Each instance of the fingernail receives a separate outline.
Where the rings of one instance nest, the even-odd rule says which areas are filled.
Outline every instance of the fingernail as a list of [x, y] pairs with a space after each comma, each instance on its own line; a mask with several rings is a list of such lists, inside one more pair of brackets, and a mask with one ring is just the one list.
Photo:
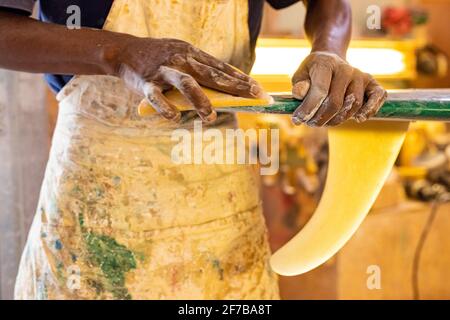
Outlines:
[[202, 119], [207, 122], [212, 122], [216, 120], [217, 118], [217, 112], [214, 110], [212, 110], [210, 114], [206, 115], [202, 115]]
[[292, 119], [291, 119], [294, 125], [299, 125], [303, 123], [303, 122], [300, 118], [296, 116], [292, 116]]
[[181, 118], [181, 114], [180, 112], [176, 113], [171, 111], [167, 111], [163, 113], [163, 115], [166, 119], [171, 121], [178, 122]]
[[250, 92], [253, 96], [258, 97], [262, 96], [264, 92], [260, 86], [256, 84], [253, 84], [250, 89]]
[[363, 122], [367, 120], [367, 119], [368, 118], [363, 115], [357, 115], [356, 117], [356, 121], [359, 123]]
[[180, 122], [181, 118], [181, 113], [178, 113], [170, 120], [177, 123]]
[[292, 91], [293, 96], [298, 99], [304, 99], [304, 98], [308, 92], [310, 86], [309, 81], [299, 81], [301, 82], [296, 83], [293, 88]]

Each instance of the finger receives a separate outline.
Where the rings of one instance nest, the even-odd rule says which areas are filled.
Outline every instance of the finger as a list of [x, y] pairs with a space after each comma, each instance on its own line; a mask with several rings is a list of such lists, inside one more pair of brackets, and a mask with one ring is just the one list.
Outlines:
[[309, 121], [315, 114], [327, 96], [329, 90], [332, 77], [332, 71], [330, 67], [325, 66], [318, 64], [316, 64], [311, 67], [309, 74], [310, 76], [311, 86], [309, 89], [308, 93], [302, 103], [295, 111], [293, 115], [292, 120], [294, 124], [298, 124]]
[[292, 89], [292, 93], [294, 97], [295, 98], [299, 100], [303, 100], [307, 94], [310, 88], [310, 85], [311, 83], [309, 79], [305, 80], [303, 80], [296, 83], [294, 85]]
[[360, 109], [362, 105], [364, 100], [364, 96], [365, 82], [363, 76], [358, 74], [351, 82], [347, 88], [344, 100], [344, 104], [342, 108], [327, 124], [327, 126], [335, 126], [340, 124], [344, 122], [353, 117], [354, 114]]
[[192, 58], [188, 57], [187, 62], [188, 73], [192, 75], [199, 83], [205, 86], [234, 95], [250, 98], [262, 98], [265, 94], [262, 88], [254, 80], [251, 82], [247, 82], [231, 76], [224, 72], [213, 67], [203, 64]]
[[309, 89], [311, 86], [311, 81], [307, 80], [305, 80], [297, 82], [292, 88], [292, 95], [293, 95], [295, 99], [302, 100], [305, 98], [308, 93]]
[[250, 82], [254, 81], [252, 78], [238, 69], [228, 64], [201, 50], [192, 46], [191, 53], [192, 57], [196, 60], [201, 63], [215, 68], [235, 78], [239, 79], [243, 81]]
[[339, 112], [330, 119], [326, 124], [326, 126], [335, 126], [340, 124], [344, 122], [350, 118], [348, 115], [350, 111], [355, 103], [356, 99], [354, 93], [349, 93], [351, 94], [346, 95], [344, 99], [343, 105]]
[[146, 82], [143, 87], [143, 91], [145, 96], [148, 101], [164, 118], [177, 122], [181, 119], [181, 114], [177, 108], [166, 98], [162, 92], [161, 88], [156, 85], [152, 83]]
[[194, 107], [202, 120], [209, 122], [215, 121], [217, 117], [217, 113], [215, 111], [212, 107], [211, 103], [208, 98], [199, 85], [192, 76], [189, 75], [178, 70], [167, 67], [161, 67], [160, 70], [161, 75], [164, 80], [178, 89], [188, 100]]
[[311, 82], [310, 81], [310, 76], [307, 70], [307, 68], [302, 65], [295, 73], [292, 78], [292, 86], [293, 84], [292, 93], [295, 99], [303, 100], [307, 94], [309, 90]]
[[373, 79], [371, 79], [366, 88], [365, 93], [367, 100], [360, 109], [355, 115], [355, 119], [359, 122], [363, 122], [377, 113], [383, 104], [387, 97], [387, 92]]
[[352, 94], [353, 94], [354, 98], [354, 101], [350, 109], [345, 116], [347, 120], [348, 119], [352, 118], [360, 109], [362, 106], [364, 102], [364, 96], [365, 88], [367, 84], [367, 79], [364, 78], [361, 72], [359, 72], [359, 75], [352, 81], [347, 89], [346, 96]]
[[308, 125], [313, 126], [323, 126], [335, 116], [342, 108], [344, 103], [344, 99], [345, 93], [350, 82], [352, 78], [353, 68], [349, 65], [343, 64], [335, 71], [331, 82], [329, 92], [327, 98], [323, 102], [321, 106], [316, 113], [307, 123]]

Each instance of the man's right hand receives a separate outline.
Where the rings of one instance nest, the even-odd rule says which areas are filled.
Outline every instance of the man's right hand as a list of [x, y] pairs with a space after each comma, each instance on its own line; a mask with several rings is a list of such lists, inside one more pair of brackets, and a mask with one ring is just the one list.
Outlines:
[[148, 100], [162, 116], [170, 120], [179, 121], [180, 113], [174, 105], [164, 97], [163, 91], [173, 87], [179, 90], [196, 109], [202, 120], [209, 122], [214, 121], [217, 116], [209, 100], [202, 90], [200, 85], [214, 89], [234, 95], [250, 98], [258, 98], [263, 95], [263, 91], [256, 81], [245, 74], [184, 41], [173, 39], [160, 39], [138, 38], [133, 38], [125, 43], [118, 52], [111, 54], [105, 54], [105, 59], [112, 68], [114, 75], [121, 77], [132, 89], [145, 95]]
[[259, 97], [264, 93], [259, 85], [248, 76], [225, 63], [183, 41], [171, 39], [140, 38], [125, 34], [86, 28], [78, 30], [69, 30], [64, 26], [42, 22], [20, 15], [0, 10], [0, 68], [31, 72], [61, 74], [100, 75], [114, 75], [123, 78], [130, 87], [145, 95], [150, 102], [166, 118], [176, 120], [180, 119], [180, 113], [163, 95], [164, 90], [175, 87], [195, 106], [200, 117], [207, 121], [212, 121], [217, 117], [210, 102], [201, 89], [200, 85], [243, 97]]

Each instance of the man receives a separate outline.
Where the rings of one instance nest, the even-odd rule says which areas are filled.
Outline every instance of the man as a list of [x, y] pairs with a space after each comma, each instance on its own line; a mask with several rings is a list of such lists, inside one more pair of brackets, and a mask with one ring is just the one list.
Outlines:
[[[0, 67], [31, 72], [48, 72], [47, 80], [55, 91], [59, 91], [60, 112], [38, 207], [23, 255], [16, 284], [16, 298], [32, 299], [178, 299], [273, 299], [279, 297], [276, 277], [268, 266], [270, 252], [255, 178], [250, 166], [219, 164], [177, 164], [172, 161], [170, 132], [179, 127], [187, 128], [192, 133], [194, 116], [181, 117], [180, 113], [163, 95], [164, 90], [175, 87], [194, 105], [199, 117], [206, 122], [215, 122], [217, 131], [235, 127], [234, 118], [226, 113], [216, 114], [200, 85], [245, 97], [258, 97], [264, 93], [256, 82], [230, 65], [249, 71], [262, 16], [263, 0], [181, 0], [177, 1], [143, 0], [85, 1], [40, 0], [40, 14], [41, 22], [26, 17], [34, 5], [34, 0], [0, 1]], [[315, 126], [336, 125], [352, 117], [361, 122], [374, 114], [385, 99], [385, 91], [368, 75], [353, 68], [344, 61], [350, 35], [350, 6], [343, 0], [328, 1], [307, 1], [306, 32], [312, 43], [312, 51], [293, 77], [294, 96], [305, 100], [293, 116], [293, 122]], [[131, 110], [138, 104], [143, 94], [163, 116], [180, 124], [166, 121], [159, 116], [137, 120]], [[83, 28], [70, 30], [64, 26], [68, 17], [67, 10], [70, 5], [79, 5]], [[270, 0], [277, 9], [293, 4], [295, 0]], [[73, 74], [80, 75], [69, 81]]]
[[[40, 19], [51, 24], [39, 22], [26, 17], [32, 10], [35, 0], [0, 0], [0, 58], [0, 67], [23, 71], [53, 73], [46, 78], [53, 89], [58, 92], [67, 82], [72, 74], [106, 74], [124, 77], [124, 66], [131, 67], [144, 82], [157, 78], [160, 66], [169, 66], [182, 69], [188, 84], [184, 93], [191, 99], [203, 119], [211, 121], [216, 118], [208, 100], [196, 83], [244, 97], [256, 97], [261, 89], [247, 77], [236, 73], [213, 58], [208, 56], [208, 63], [202, 64], [197, 72], [181, 59], [170, 59], [174, 56], [203, 55], [187, 44], [174, 40], [141, 39], [122, 34], [88, 29], [70, 30], [56, 24], [65, 25], [68, 18], [67, 8], [74, 4], [81, 8], [81, 22], [83, 27], [101, 28], [113, 1], [94, 2], [80, 0], [76, 1], [40, 0]], [[294, 124], [305, 123], [312, 126], [337, 125], [353, 117], [358, 121], [363, 121], [376, 113], [384, 101], [386, 93], [373, 78], [346, 63], [345, 58], [351, 34], [351, 10], [347, 1], [341, 0], [329, 1], [305, 1], [307, 12], [305, 23], [306, 34], [312, 45], [312, 50], [293, 77], [293, 95], [305, 100], [292, 117]], [[255, 46], [262, 20], [263, 0], [249, 0], [249, 24], [251, 48]], [[165, 118], [179, 120], [179, 112], [164, 98], [159, 90], [153, 90], [151, 100]], [[278, 9], [291, 5], [299, 0], [269, 0], [270, 5]], [[209, 74], [221, 64], [219, 77], [201, 76]], [[133, 84], [140, 90], [139, 84]]]

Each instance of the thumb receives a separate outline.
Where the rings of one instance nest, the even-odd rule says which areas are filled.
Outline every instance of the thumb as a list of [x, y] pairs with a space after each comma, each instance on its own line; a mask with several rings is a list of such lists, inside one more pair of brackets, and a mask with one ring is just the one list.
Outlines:
[[303, 100], [307, 94], [309, 90], [310, 86], [311, 83], [309, 79], [304, 79], [294, 83], [292, 90], [292, 93], [295, 99]]
[[311, 84], [310, 77], [307, 71], [301, 65], [298, 71], [293, 75], [292, 82], [293, 86], [292, 91], [293, 96], [297, 99], [302, 100], [304, 99], [308, 92]]

